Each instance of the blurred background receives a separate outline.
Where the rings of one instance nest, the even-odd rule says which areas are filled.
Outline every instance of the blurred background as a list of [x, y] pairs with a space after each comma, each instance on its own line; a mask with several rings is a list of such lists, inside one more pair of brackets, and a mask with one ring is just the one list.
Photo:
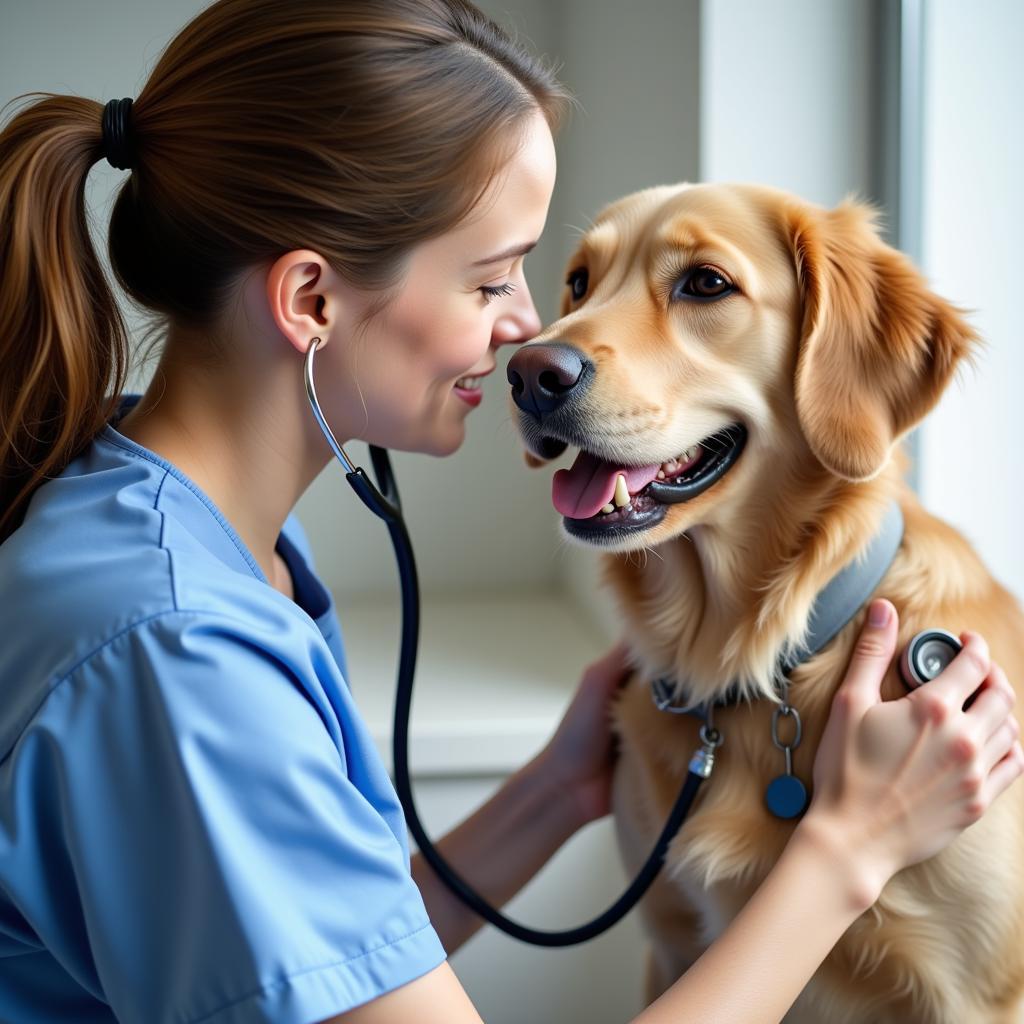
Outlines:
[[[888, 239], [918, 261], [938, 292], [967, 309], [988, 344], [975, 370], [966, 370], [909, 444], [914, 459], [913, 482], [926, 506], [967, 534], [995, 575], [1020, 599], [1024, 592], [1024, 546], [1020, 537], [1024, 466], [1024, 347], [1018, 286], [1024, 263], [1019, 244], [1024, 225], [1024, 121], [1019, 114], [1024, 92], [1024, 4], [1005, 0], [686, 0], [482, 0], [481, 7], [557, 65], [581, 105], [558, 140], [559, 176], [544, 240], [527, 261], [527, 274], [543, 320], [554, 319], [565, 266], [579, 233], [606, 202], [645, 186], [682, 181], [755, 181], [773, 184], [830, 207], [852, 192], [883, 209]], [[399, 454], [395, 459], [424, 589], [423, 640], [411, 753], [424, 817], [435, 833], [458, 820], [546, 741], [586, 662], [603, 652], [619, 635], [615, 612], [600, 587], [595, 557], [562, 541], [550, 499], [551, 468], [532, 472], [524, 466], [506, 402], [503, 349], [462, 451], [447, 461]], [[81, 94], [101, 101], [137, 94], [161, 49], [202, 4], [193, 0], [0, 0], [0, 103], [31, 90]], [[493, 1024], [548, 1021], [622, 1023], [640, 1007], [643, 939], [634, 916], [586, 947], [562, 951], [529, 949], [487, 929], [452, 960], [484, 1019]], [[299, 504], [323, 576], [335, 594], [350, 653], [352, 685], [386, 757], [398, 637], [397, 583], [385, 530], [355, 500], [333, 464]], [[577, 835], [511, 907], [511, 914], [538, 926], [567, 927], [603, 909], [624, 885], [608, 821]], [[99, 247], [104, 250], [109, 204], [124, 174], [101, 163], [91, 175], [90, 202]], [[144, 388], [151, 364], [136, 367], [132, 390]]]

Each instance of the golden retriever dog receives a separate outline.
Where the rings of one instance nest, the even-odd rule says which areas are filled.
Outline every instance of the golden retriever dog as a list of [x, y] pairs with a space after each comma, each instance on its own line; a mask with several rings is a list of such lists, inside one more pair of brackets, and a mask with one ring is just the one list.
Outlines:
[[[778, 858], [795, 825], [768, 812], [764, 787], [784, 769], [784, 756], [772, 741], [772, 711], [779, 706], [779, 660], [802, 643], [816, 596], [841, 569], [864, 552], [894, 500], [906, 522], [903, 540], [883, 579], [832, 641], [789, 674], [789, 700], [802, 717], [803, 737], [793, 756], [793, 771], [809, 788], [816, 749], [871, 596], [888, 597], [900, 613], [900, 646], [925, 627], [979, 631], [1018, 690], [1024, 680], [1024, 615], [1011, 594], [998, 585], [963, 537], [923, 509], [902, 478], [907, 464], [896, 444], [931, 408], [979, 341], [958, 310], [932, 292], [906, 257], [881, 242], [872, 209], [851, 200], [830, 211], [765, 186], [685, 185], [648, 188], [604, 209], [570, 261], [561, 318], [516, 354], [508, 365], [520, 429], [534, 464], [579, 447], [573, 467], [556, 473], [552, 497], [571, 539], [604, 550], [604, 578], [613, 590], [638, 667], [614, 710], [621, 746], [613, 799], [626, 868], [633, 873], [648, 855], [675, 799], [698, 741], [698, 719], [660, 711], [652, 701], [651, 680], [670, 676], [681, 704], [709, 703], [737, 689], [745, 699], [715, 712], [725, 743], [641, 910], [653, 942], [647, 996], [652, 999], [684, 971], [744, 905]], [[852, 925], [800, 995], [786, 1021], [838, 1024], [994, 1024], [1024, 1018], [1024, 788], [1015, 786], [941, 854], [894, 876], [875, 905]], [[905, 693], [895, 666], [883, 682], [885, 700]]]

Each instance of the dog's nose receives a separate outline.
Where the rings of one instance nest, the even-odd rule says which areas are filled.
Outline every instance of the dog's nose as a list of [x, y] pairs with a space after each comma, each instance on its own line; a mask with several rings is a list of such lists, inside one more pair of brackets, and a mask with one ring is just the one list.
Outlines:
[[507, 378], [512, 387], [512, 396], [518, 407], [539, 419], [558, 408], [568, 398], [580, 394], [582, 382], [590, 376], [593, 365], [579, 350], [568, 344], [560, 342], [527, 343], [510, 359], [507, 369]]

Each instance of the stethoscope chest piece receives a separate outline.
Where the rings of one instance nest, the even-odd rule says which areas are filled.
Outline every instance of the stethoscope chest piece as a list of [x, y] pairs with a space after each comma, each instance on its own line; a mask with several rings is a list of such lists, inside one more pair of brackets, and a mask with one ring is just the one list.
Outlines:
[[912, 690], [936, 678], [952, 661], [962, 648], [962, 644], [956, 636], [942, 629], [927, 629], [916, 634], [904, 648], [899, 663], [900, 673], [904, 683], [908, 689]]

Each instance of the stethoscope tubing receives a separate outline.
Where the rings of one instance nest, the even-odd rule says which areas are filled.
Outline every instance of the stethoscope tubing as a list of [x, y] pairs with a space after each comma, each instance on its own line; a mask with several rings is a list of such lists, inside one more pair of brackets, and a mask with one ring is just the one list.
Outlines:
[[614, 904], [593, 920], [572, 929], [550, 931], [531, 928], [516, 922], [489, 904], [439, 853], [428, 836], [416, 808], [409, 763], [409, 727], [420, 627], [420, 596], [417, 570], [411, 541], [401, 510], [401, 501], [387, 450], [375, 445], [368, 446], [378, 487], [374, 487], [362, 469], [354, 465], [334, 436], [317, 399], [313, 375], [315, 353], [321, 342], [318, 338], [311, 341], [304, 363], [305, 384], [310, 407], [330, 447], [345, 469], [347, 480], [367, 507], [385, 522], [392, 542], [401, 585], [402, 621], [393, 733], [393, 757], [395, 785], [410, 833], [424, 858], [450, 890], [481, 917], [512, 937], [536, 946], [561, 947], [582, 943], [599, 935], [621, 920], [639, 901], [658, 875], [669, 845], [683, 823], [703, 779], [692, 771], [688, 772], [682, 788], [659, 837], [636, 878]]
[[[574, 928], [556, 931], [534, 929], [514, 921], [489, 904], [437, 851], [427, 834], [417, 811], [412, 785], [408, 753], [413, 682], [417, 655], [419, 624], [419, 590], [414, 555], [404, 520], [400, 517], [387, 523], [400, 573], [402, 597], [402, 630], [394, 720], [393, 755], [396, 791], [402, 804], [409, 830], [425, 859], [451, 891], [483, 918], [510, 936], [533, 945], [559, 947], [582, 943], [606, 931], [628, 913], [648, 889], [661, 868], [669, 844], [678, 831], [703, 780], [700, 776], [690, 773], [652, 852], [634, 881], [611, 907], [593, 920]], [[379, 486], [387, 493], [398, 496], [386, 450], [371, 448]]]

